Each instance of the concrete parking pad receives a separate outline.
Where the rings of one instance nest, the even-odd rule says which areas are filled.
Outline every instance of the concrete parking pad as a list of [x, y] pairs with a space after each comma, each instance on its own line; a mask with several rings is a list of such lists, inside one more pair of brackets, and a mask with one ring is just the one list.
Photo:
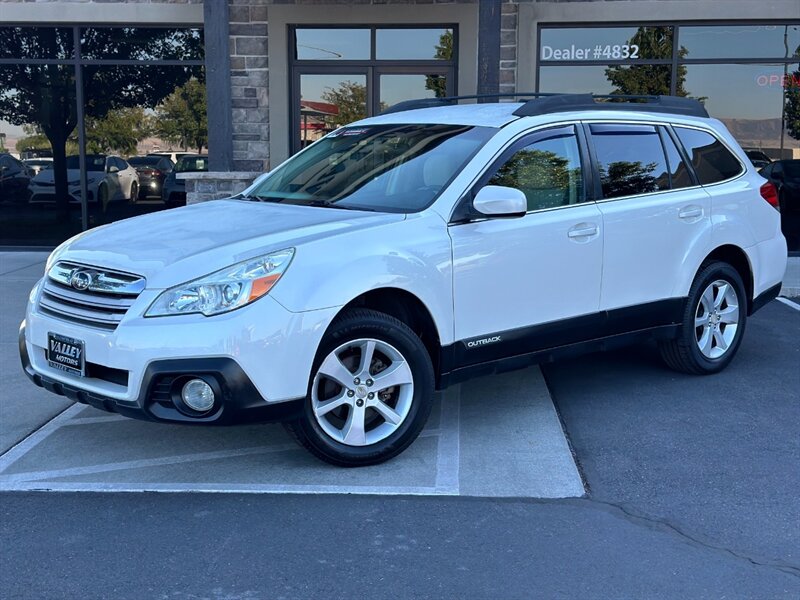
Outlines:
[[583, 486], [538, 367], [519, 373], [481, 379], [467, 386], [454, 388], [440, 395], [430, 423], [418, 440], [402, 455], [386, 464], [360, 469], [341, 469], [322, 464], [293, 442], [277, 424], [216, 428], [156, 424], [134, 421], [75, 404], [0, 458], [0, 490], [179, 491], [406, 494], [547, 497], [583, 496]]

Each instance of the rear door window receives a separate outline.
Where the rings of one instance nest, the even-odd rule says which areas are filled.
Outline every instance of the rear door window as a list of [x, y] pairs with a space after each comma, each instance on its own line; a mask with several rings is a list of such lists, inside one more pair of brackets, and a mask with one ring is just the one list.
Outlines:
[[660, 136], [656, 127], [651, 125], [617, 124], [591, 124], [590, 129], [596, 157], [603, 198], [607, 199], [651, 193], [670, 189], [670, 173]]
[[714, 136], [707, 132], [695, 129], [675, 126], [674, 129], [692, 163], [700, 184], [711, 184], [726, 180], [739, 175], [743, 169], [738, 159]]

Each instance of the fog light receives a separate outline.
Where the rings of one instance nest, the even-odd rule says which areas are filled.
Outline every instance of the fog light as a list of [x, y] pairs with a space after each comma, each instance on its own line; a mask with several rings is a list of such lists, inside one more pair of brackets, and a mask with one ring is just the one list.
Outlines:
[[215, 396], [213, 390], [209, 384], [201, 379], [192, 379], [183, 386], [181, 393], [181, 397], [184, 403], [190, 408], [198, 412], [207, 412], [214, 406]]

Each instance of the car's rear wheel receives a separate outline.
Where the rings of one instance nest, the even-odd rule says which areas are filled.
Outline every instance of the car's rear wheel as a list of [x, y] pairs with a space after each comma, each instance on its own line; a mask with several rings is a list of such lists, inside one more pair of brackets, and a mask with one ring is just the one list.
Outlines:
[[334, 322], [321, 343], [314, 365], [301, 417], [286, 426], [297, 441], [319, 458], [332, 464], [349, 467], [377, 464], [395, 456], [408, 447], [420, 433], [430, 413], [434, 390], [433, 368], [426, 348], [410, 328], [395, 318], [372, 310], [359, 309], [348, 312]]
[[678, 338], [660, 343], [661, 354], [667, 365], [678, 371], [694, 374], [707, 374], [719, 372], [731, 362], [740, 346], [744, 332], [747, 312], [747, 297], [743, 281], [737, 270], [727, 263], [714, 262], [704, 266], [695, 278], [688, 297]]
[[134, 203], [138, 200], [139, 194], [139, 188], [137, 182], [133, 182], [131, 185], [129, 202]]

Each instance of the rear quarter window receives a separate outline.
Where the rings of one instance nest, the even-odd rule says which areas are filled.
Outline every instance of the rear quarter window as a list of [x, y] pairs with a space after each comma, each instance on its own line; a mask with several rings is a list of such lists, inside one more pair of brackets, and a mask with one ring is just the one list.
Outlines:
[[743, 168], [738, 159], [714, 136], [704, 131], [675, 126], [674, 129], [692, 163], [700, 184], [712, 184], [732, 178], [740, 174]]

